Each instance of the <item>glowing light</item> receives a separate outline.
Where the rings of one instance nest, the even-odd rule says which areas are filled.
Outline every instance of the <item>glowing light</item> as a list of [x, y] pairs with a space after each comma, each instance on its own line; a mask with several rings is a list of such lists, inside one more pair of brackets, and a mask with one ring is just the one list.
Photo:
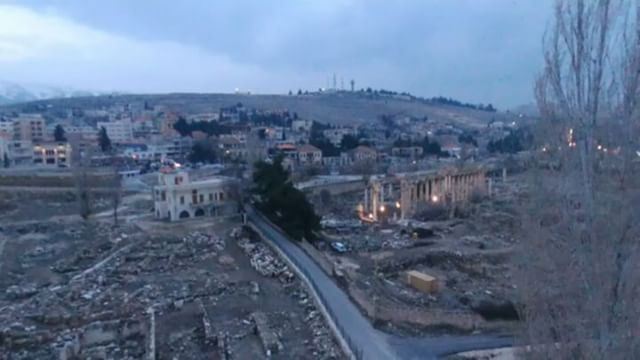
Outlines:
[[371, 212], [368, 216], [369, 219], [373, 219], [373, 215]]
[[[396, 202], [395, 204], [396, 208], [400, 208], [401, 207], [400, 202]], [[640, 152], [638, 152], [639, 157], [640, 156]]]
[[547, 151], [547, 148], [546, 147], [542, 147], [542, 151], [545, 152]]
[[381, 211], [379, 212], [384, 212], [385, 210], [385, 206], [383, 205], [381, 205], [379, 209]]
[[431, 198], [432, 202], [437, 203], [439, 201], [439, 197], [437, 195], [433, 195]]
[[603, 149], [602, 145], [598, 145], [597, 148], [598, 150], [602, 150]]

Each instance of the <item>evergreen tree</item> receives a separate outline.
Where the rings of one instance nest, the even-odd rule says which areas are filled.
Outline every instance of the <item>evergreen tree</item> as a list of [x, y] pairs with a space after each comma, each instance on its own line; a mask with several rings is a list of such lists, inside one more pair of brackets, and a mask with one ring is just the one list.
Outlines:
[[109, 137], [105, 128], [106, 127], [101, 127], [101, 128], [98, 135], [98, 139], [99, 145], [102, 151], [103, 152], [107, 152], [111, 151], [112, 147], [111, 141]]
[[348, 134], [344, 135], [341, 141], [341, 148], [343, 151], [347, 151], [356, 148], [360, 143], [358, 138], [352, 135]]
[[198, 142], [194, 144], [190, 153], [188, 156], [188, 160], [193, 163], [199, 163], [197, 162], [208, 163], [215, 163], [217, 156], [218, 158], [214, 145], [208, 142]]
[[191, 129], [185, 118], [181, 117], [174, 123], [173, 128], [182, 136], [186, 136], [191, 134]]
[[279, 156], [272, 163], [262, 162], [256, 163], [253, 178], [254, 186], [251, 192], [257, 196], [256, 206], [261, 211], [289, 235], [296, 240], [306, 239], [311, 240], [315, 239], [314, 232], [320, 230], [320, 218], [315, 212], [312, 205], [307, 199], [304, 193], [294, 187], [289, 178], [289, 173], [282, 166], [283, 157]]
[[55, 128], [54, 131], [54, 138], [56, 142], [66, 142], [67, 140], [65, 131], [62, 126], [58, 124]]

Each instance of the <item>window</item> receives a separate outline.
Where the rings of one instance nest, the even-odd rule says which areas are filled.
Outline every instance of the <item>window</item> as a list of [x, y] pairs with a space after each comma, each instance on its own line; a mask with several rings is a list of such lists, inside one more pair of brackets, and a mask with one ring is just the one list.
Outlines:
[[212, 202], [213, 200], [213, 193], [209, 193], [209, 201]]
[[161, 200], [164, 201], [166, 200], [166, 193], [167, 192], [163, 191], [161, 193]]
[[202, 203], [204, 202], [204, 194], [200, 194], [199, 197], [199, 202]]
[[180, 204], [183, 205], [184, 203], [184, 196], [180, 196]]
[[220, 194], [220, 201], [223, 201], [224, 199], [224, 194], [222, 191]]

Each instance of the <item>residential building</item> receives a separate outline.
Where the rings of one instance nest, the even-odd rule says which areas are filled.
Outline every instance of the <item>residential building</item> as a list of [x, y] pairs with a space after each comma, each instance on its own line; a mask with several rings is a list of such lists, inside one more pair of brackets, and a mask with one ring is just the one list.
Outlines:
[[328, 167], [335, 168], [341, 166], [346, 165], [346, 158], [347, 157], [339, 155], [341, 156], [323, 156], [322, 159], [322, 165]]
[[33, 165], [40, 165], [64, 167], [69, 166], [71, 155], [71, 147], [68, 143], [52, 142], [45, 142], [33, 145]]
[[204, 122], [219, 121], [220, 115], [220, 113], [216, 112], [214, 113], [203, 113], [195, 114], [188, 116], [187, 121], [190, 122]]
[[8, 145], [8, 152], [10, 161], [12, 165], [31, 165], [33, 162], [33, 142], [26, 140], [9, 140]]
[[95, 137], [86, 136], [81, 133], [77, 132], [78, 133], [67, 133], [66, 137], [69, 144], [73, 150], [70, 157], [69, 157], [71, 164], [80, 164], [82, 159], [86, 159], [92, 156], [92, 154], [98, 152], [98, 146]]
[[455, 143], [446, 143], [441, 145], [441, 151], [444, 152], [448, 153], [450, 157], [460, 158], [461, 156], [462, 148], [459, 144]]
[[41, 115], [23, 114], [13, 120], [13, 139], [19, 141], [29, 141], [34, 142], [43, 141], [45, 138], [46, 124], [44, 119]]
[[173, 221], [188, 218], [206, 216], [216, 216], [231, 215], [237, 212], [237, 200], [233, 190], [237, 182], [232, 178], [216, 176], [193, 181], [187, 171], [164, 168], [159, 172], [158, 185], [153, 188], [154, 212], [157, 219]]
[[63, 128], [68, 139], [71, 136], [77, 135], [78, 137], [83, 139], [92, 141], [97, 139], [98, 132], [95, 128], [88, 126], [64, 126]]
[[13, 122], [0, 120], [0, 139], [3, 139], [8, 140], [13, 139], [13, 134], [14, 126]]
[[143, 144], [128, 144], [124, 147], [123, 154], [126, 156], [135, 160], [162, 161], [166, 159], [180, 159], [186, 156], [190, 151], [194, 141], [189, 137], [176, 137], [169, 140], [158, 140]]
[[322, 151], [318, 148], [310, 144], [305, 144], [297, 147], [296, 151], [297, 153], [297, 159], [299, 164], [306, 165], [317, 165], [322, 163]]
[[309, 132], [311, 129], [313, 122], [312, 120], [306, 120], [298, 119], [292, 121], [291, 128], [293, 131], [304, 132]]
[[417, 159], [422, 157], [423, 153], [423, 148], [420, 146], [404, 146], [400, 147], [392, 147], [392, 156], [399, 157], [404, 157], [413, 159]]
[[99, 130], [104, 127], [108, 136], [113, 143], [120, 143], [127, 142], [133, 139], [133, 129], [131, 121], [128, 119], [113, 121], [105, 122], [97, 122], [97, 129]]
[[179, 133], [174, 129], [174, 124], [178, 121], [179, 117], [177, 113], [173, 112], [163, 113], [163, 116], [159, 119], [159, 123], [160, 133], [164, 136], [169, 137], [173, 137]]
[[247, 153], [246, 142], [240, 138], [234, 135], [221, 135], [218, 142], [219, 146], [223, 151], [224, 156], [228, 158], [235, 159], [244, 159], [247, 157]]
[[324, 130], [323, 133], [324, 137], [328, 139], [332, 144], [339, 147], [341, 143], [344, 136], [349, 135], [356, 136], [356, 130], [352, 128], [346, 127], [340, 128], [335, 128]]
[[10, 164], [9, 149], [9, 140], [2, 137], [0, 137], [0, 168], [4, 167], [9, 165], [4, 163], [6, 158]]
[[357, 147], [347, 152], [350, 162], [376, 162], [378, 154], [376, 150], [370, 147], [364, 145], [360, 145]]

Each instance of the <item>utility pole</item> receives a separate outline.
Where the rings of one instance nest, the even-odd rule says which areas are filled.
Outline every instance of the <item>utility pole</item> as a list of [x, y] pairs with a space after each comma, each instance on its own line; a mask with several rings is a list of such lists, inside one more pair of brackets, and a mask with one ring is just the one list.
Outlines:
[[351, 88], [351, 92], [354, 92], [355, 90], [355, 82], [352, 78], [350, 82]]

